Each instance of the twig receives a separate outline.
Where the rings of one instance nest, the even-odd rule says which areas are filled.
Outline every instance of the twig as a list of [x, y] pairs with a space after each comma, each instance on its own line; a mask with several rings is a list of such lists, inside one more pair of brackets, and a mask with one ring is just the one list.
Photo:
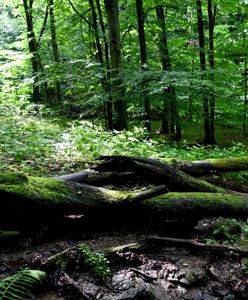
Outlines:
[[165, 5], [167, 4], [163, 5], [157, 5], [153, 7], [151, 7], [146, 10], [144, 14], [144, 19], [146, 19], [147, 15], [150, 10], [153, 10], [159, 7], [163, 7], [176, 9], [179, 7], [171, 5]]
[[44, 32], [45, 32], [47, 20], [48, 18], [48, 6], [47, 4], [44, 18], [43, 24], [41, 28], [39, 36], [37, 42], [39, 46], [40, 42], [40, 41]]
[[248, 251], [233, 247], [229, 246], [219, 245], [213, 245], [197, 242], [199, 241], [193, 240], [181, 239], [165, 237], [153, 236], [149, 236], [145, 239], [147, 243], [158, 243], [169, 244], [169, 246], [183, 247], [193, 249], [206, 250], [213, 251], [221, 253], [226, 252], [228, 252], [232, 254], [235, 253], [243, 257], [244, 257], [248, 256]]
[[150, 282], [156, 280], [157, 278], [151, 276], [135, 268], [131, 268], [131, 272], [132, 271], [138, 275], [142, 277], [148, 281]]
[[94, 27], [92, 23], [87, 20], [84, 16], [84, 14], [82, 14], [79, 12], [71, 1], [72, 0], [68, 0], [68, 1], [75, 13], [89, 25], [89, 26]]

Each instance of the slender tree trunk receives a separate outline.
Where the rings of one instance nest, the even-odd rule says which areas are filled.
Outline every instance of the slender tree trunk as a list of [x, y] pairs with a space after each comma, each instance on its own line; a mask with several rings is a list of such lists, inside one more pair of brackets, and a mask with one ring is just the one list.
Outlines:
[[248, 74], [247, 63], [247, 59], [245, 59], [245, 69], [243, 74], [244, 76], [244, 102], [243, 119], [243, 132], [244, 136], [247, 136], [246, 124], [247, 114], [247, 101], [248, 103], [247, 94], [248, 87], [247, 78]]
[[[173, 136], [178, 140], [182, 138], [181, 129], [181, 124], [178, 112], [176, 95], [174, 87], [170, 85], [166, 90], [165, 88], [165, 94], [163, 110], [163, 118], [161, 127], [160, 132], [165, 133], [169, 133]], [[169, 52], [168, 47], [167, 39], [167, 35], [165, 21], [164, 9], [163, 6], [158, 6], [156, 9], [156, 13], [158, 22], [160, 29], [159, 42], [159, 46], [161, 57], [162, 66], [163, 70], [168, 72], [172, 71], [172, 69]], [[170, 126], [168, 121], [168, 120], [170, 120]]]
[[[210, 74], [210, 78], [213, 83], [214, 83], [215, 77], [214, 72], [215, 68], [214, 53], [214, 30], [217, 7], [215, 4], [214, 9], [214, 13], [212, 10], [212, 0], [208, 0], [208, 9], [209, 29], [209, 56]], [[211, 144], [215, 144], [215, 96], [211, 94], [210, 99], [210, 114], [209, 118], [210, 122], [209, 121], [210, 131], [210, 138], [209, 143]]]
[[28, 0], [23, 0], [23, 4], [25, 12], [26, 21], [27, 29], [27, 34], [29, 51], [31, 55], [32, 70], [33, 80], [33, 99], [36, 103], [41, 101], [41, 96], [38, 84], [39, 80], [39, 66], [38, 47], [35, 35], [33, 26], [32, 7], [33, 1], [30, 0], [28, 4]]
[[[143, 4], [143, 0], [136, 0], [136, 9], [138, 25], [139, 47], [140, 45], [140, 57], [142, 66], [142, 70], [146, 71], [147, 69], [148, 71], [147, 56], [147, 51], [144, 26], [144, 17]], [[150, 101], [147, 95], [144, 94], [144, 103], [145, 121], [145, 125], [148, 131], [151, 131], [151, 114]]]
[[[107, 72], [106, 77], [106, 89], [108, 93], [111, 91], [110, 79], [111, 79], [110, 65], [109, 56], [109, 45], [107, 39], [105, 25], [103, 19], [102, 11], [101, 7], [100, 2], [99, 0], [96, 0], [97, 9], [99, 18], [100, 26], [101, 28], [104, 45], [104, 52], [106, 68]], [[113, 130], [113, 109], [112, 96], [109, 96], [108, 99], [105, 104], [106, 105], [107, 121], [107, 127], [109, 130]]]
[[[93, 26], [96, 45], [97, 55], [97, 59], [100, 63], [102, 67], [103, 76], [101, 82], [103, 88], [108, 94], [110, 91], [110, 77], [108, 48], [108, 44], [106, 38], [106, 37], [104, 37], [105, 53], [105, 55], [104, 55], [99, 35], [99, 31], [98, 26], [96, 9], [95, 8], [94, 2], [93, 0], [89, 0], [89, 4], [91, 9]], [[104, 102], [104, 107], [106, 123], [106, 127], [110, 130], [114, 129], [113, 128], [112, 121], [112, 104], [110, 100], [110, 104], [108, 100]], [[104, 36], [106, 35], [105, 30], [105, 28], [102, 16], [101, 7], [99, 1], [99, 0], [96, 1], [96, 2], [102, 33]]]
[[[206, 75], [206, 65], [205, 48], [204, 27], [203, 21], [202, 4], [201, 0], [196, 0], [197, 12], [198, 27], [199, 41], [200, 50], [199, 54], [200, 58], [200, 64], [202, 73], [202, 78], [205, 79]], [[210, 134], [209, 113], [209, 103], [208, 98], [204, 96], [203, 99], [203, 110], [204, 130], [204, 144], [206, 145], [210, 143]]]
[[89, 4], [91, 9], [92, 17], [93, 27], [95, 40], [97, 53], [96, 58], [97, 56], [98, 63], [99, 61], [102, 66], [104, 62], [103, 57], [102, 47], [100, 41], [98, 29], [97, 20], [97, 15], [95, 9], [94, 2], [93, 0], [89, 0]]
[[119, 22], [119, 9], [118, 0], [104, 0], [107, 16], [109, 36], [110, 47], [111, 67], [113, 83], [112, 84], [112, 89], [115, 93], [114, 98], [115, 96], [114, 103], [114, 114], [115, 112], [113, 128], [117, 130], [122, 130], [127, 129], [127, 114], [126, 112], [127, 104], [123, 97], [124, 92], [121, 86], [120, 72], [122, 59], [121, 58], [120, 33]]
[[[54, 2], [53, 0], [49, 0], [49, 7], [50, 23], [51, 39], [53, 58], [54, 62], [58, 64], [60, 63], [60, 58], [57, 40], [56, 29], [54, 11]], [[62, 95], [61, 86], [60, 82], [56, 82], [56, 93], [58, 102], [61, 103], [62, 99]]]

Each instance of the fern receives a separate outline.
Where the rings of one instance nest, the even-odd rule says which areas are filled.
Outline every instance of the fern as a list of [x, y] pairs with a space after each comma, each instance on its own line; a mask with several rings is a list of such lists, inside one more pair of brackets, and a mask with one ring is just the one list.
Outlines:
[[37, 270], [24, 269], [14, 275], [10, 276], [7, 277], [1, 280], [0, 281], [0, 300], [12, 300], [23, 299], [27, 296], [34, 286], [40, 283], [45, 278], [46, 274], [45, 272]]

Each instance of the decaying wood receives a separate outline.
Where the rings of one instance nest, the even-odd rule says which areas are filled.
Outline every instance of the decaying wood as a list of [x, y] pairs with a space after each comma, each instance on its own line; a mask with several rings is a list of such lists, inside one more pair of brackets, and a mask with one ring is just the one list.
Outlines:
[[[4, 225], [16, 222], [30, 222], [30, 217], [35, 221], [45, 221], [58, 215], [82, 214], [86, 217], [95, 220], [99, 218], [100, 222], [116, 222], [120, 219], [128, 223], [131, 219], [142, 225], [148, 222], [164, 224], [167, 219], [178, 218], [199, 219], [203, 217], [216, 216], [243, 218], [248, 218], [248, 195], [234, 192], [214, 185], [189, 175], [173, 166], [173, 163], [166, 163], [147, 158], [119, 156], [105, 156], [100, 158], [101, 162], [97, 164], [94, 170], [87, 170], [73, 174], [66, 175], [54, 178], [48, 178], [30, 177], [20, 173], [6, 173], [0, 174], [0, 225], [5, 229]], [[115, 188], [116, 181], [124, 183], [131, 180], [137, 185], [143, 185], [142, 191], [127, 190], [128, 186], [123, 190], [115, 190], [102, 187], [103, 184], [110, 184]], [[237, 159], [231, 159], [232, 165], [239, 161], [239, 168], [246, 168], [246, 157], [244, 161]], [[196, 165], [206, 169], [207, 163], [195, 162]], [[148, 184], [149, 188], [143, 189]]]
[[195, 176], [200, 176], [215, 172], [215, 173], [228, 172], [235, 172], [244, 171], [248, 170], [248, 157], [242, 157], [238, 158], [230, 158], [212, 159], [193, 161], [177, 160], [173, 160], [172, 163], [175, 167], [188, 174]]

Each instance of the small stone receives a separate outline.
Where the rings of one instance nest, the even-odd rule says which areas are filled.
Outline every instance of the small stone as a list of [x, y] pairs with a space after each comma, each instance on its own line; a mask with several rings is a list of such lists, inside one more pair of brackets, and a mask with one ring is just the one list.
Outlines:
[[227, 289], [216, 289], [214, 290], [216, 294], [223, 297], [229, 293], [229, 290]]
[[193, 300], [204, 300], [204, 296], [203, 296], [202, 292], [196, 292], [195, 294], [194, 292]]
[[231, 294], [229, 294], [225, 296], [224, 295], [223, 300], [235, 300], [235, 296]]
[[186, 279], [188, 278], [181, 278], [179, 281], [179, 283], [184, 285], [189, 286], [190, 284], [190, 282]]
[[204, 294], [204, 300], [218, 300], [218, 298], [213, 296], [209, 294]]

